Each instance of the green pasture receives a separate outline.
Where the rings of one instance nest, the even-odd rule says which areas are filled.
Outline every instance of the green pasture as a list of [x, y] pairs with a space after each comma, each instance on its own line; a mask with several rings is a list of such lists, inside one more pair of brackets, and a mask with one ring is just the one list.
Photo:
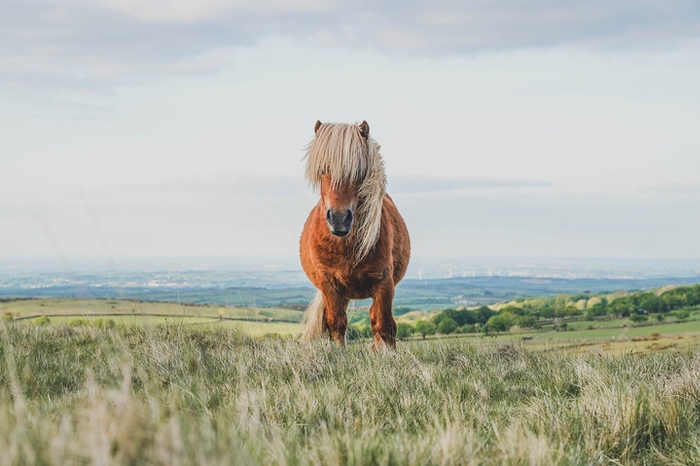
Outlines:
[[291, 323], [300, 322], [303, 311], [280, 308], [265, 308], [198, 305], [190, 305], [166, 302], [148, 302], [127, 300], [69, 299], [28, 299], [0, 302], [0, 315], [17, 320], [21, 320], [44, 315], [49, 316], [52, 321], [69, 323], [73, 319], [109, 318], [127, 323], [140, 322], [147, 325], [154, 324], [179, 322], [183, 324], [189, 324], [231, 319], [255, 322], [278, 322]]
[[[204, 329], [228, 329], [238, 331], [255, 337], [276, 335], [287, 338], [297, 338], [301, 331], [299, 324], [303, 311], [278, 308], [232, 307], [121, 300], [33, 299], [0, 302], [0, 314], [18, 323], [78, 326], [91, 326], [144, 327], [166, 325]], [[409, 340], [418, 344], [451, 344], [457, 342], [471, 342], [498, 341], [522, 344], [535, 349], [549, 349], [558, 345], [569, 347], [580, 345], [584, 347], [594, 344], [613, 344], [605, 350], [616, 351], [626, 347], [623, 342], [656, 334], [665, 338], [676, 335], [700, 335], [700, 320], [677, 322], [670, 315], [665, 322], [636, 325], [626, 319], [567, 321], [567, 330], [554, 331], [551, 324], [538, 331], [523, 329], [487, 336], [481, 333], [452, 335], [434, 335], [424, 340], [416, 334]], [[636, 349], [649, 347], [644, 345], [632, 345]], [[690, 319], [698, 319], [696, 311]], [[683, 342], [694, 341], [693, 336]], [[39, 316], [49, 316], [47, 321]], [[405, 316], [399, 316], [397, 320], [401, 321]]]
[[631, 322], [627, 322], [625, 327], [617, 326], [600, 326], [596, 328], [590, 329], [568, 330], [555, 332], [553, 331], [531, 335], [536, 339], [603, 339], [630, 338], [642, 336], [649, 336], [655, 333], [662, 335], [669, 335], [700, 332], [700, 321], [694, 319], [693, 321], [669, 323], [665, 324], [642, 325], [632, 326]]

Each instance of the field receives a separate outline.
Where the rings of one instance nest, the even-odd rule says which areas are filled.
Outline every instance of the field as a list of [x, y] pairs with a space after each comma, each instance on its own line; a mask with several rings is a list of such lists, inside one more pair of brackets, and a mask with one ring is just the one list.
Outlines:
[[102, 329], [92, 326], [44, 326], [0, 323], [2, 338], [0, 354], [0, 464], [572, 464], [698, 464], [700, 460], [700, 347], [614, 356], [598, 353], [534, 350], [517, 344], [498, 342], [432, 341], [401, 344], [397, 350], [374, 354], [362, 343], [340, 348], [328, 344], [252, 338], [226, 327], [200, 328], [180, 325], [130, 326]]
[[103, 324], [108, 321], [118, 326], [150, 326], [164, 324], [176, 324], [182, 326], [220, 327], [231, 328], [253, 336], [272, 334], [286, 336], [294, 336], [300, 333], [299, 327], [302, 311], [278, 308], [231, 307], [200, 305], [186, 305], [169, 302], [142, 302], [130, 300], [70, 299], [25, 299], [0, 302], [0, 312], [14, 321], [23, 322], [33, 322], [37, 317], [46, 316], [51, 324], [73, 326]]
[[493, 337], [469, 335], [414, 338], [400, 343], [397, 351], [371, 353], [365, 340], [341, 348], [322, 342], [298, 342], [300, 311], [277, 308], [242, 308], [110, 300], [48, 300], [11, 301], [0, 303], [5, 318], [0, 323], [0, 465], [33, 464], [567, 464], [700, 464], [700, 321], [631, 327], [622, 319], [572, 325], [572, 331], [514, 332]]
[[[302, 271], [292, 272], [242, 272], [199, 270], [183, 272], [134, 272], [108, 273], [104, 272], [62, 273], [38, 270], [0, 274], [0, 292], [4, 297], [27, 298], [109, 299], [171, 302], [194, 305], [268, 307], [306, 306], [316, 292]], [[595, 293], [612, 292], [616, 290], [646, 290], [670, 285], [696, 284], [698, 277], [679, 277], [628, 279], [590, 278], [567, 279], [563, 278], [536, 279], [512, 276], [479, 276], [423, 280], [406, 277], [397, 287], [394, 302], [394, 306], [415, 309], [441, 309], [463, 305], [490, 304], [509, 301], [516, 298], [555, 296], [561, 294], [575, 294], [586, 290]]]
[[[15, 322], [58, 325], [64, 324], [72, 327], [96, 325], [104, 327], [106, 323], [121, 327], [150, 327], [160, 325], [174, 325], [212, 330], [221, 328], [239, 331], [251, 336], [274, 336], [286, 338], [297, 338], [301, 331], [299, 324], [303, 311], [283, 308], [245, 307], [207, 305], [187, 305], [169, 302], [149, 302], [128, 300], [74, 299], [20, 299], [0, 302], [0, 313]], [[675, 322], [671, 316], [663, 323], [634, 325], [626, 319], [569, 322], [569, 331], [551, 331], [551, 324], [540, 331], [522, 330], [495, 335], [486, 339], [515, 343], [537, 350], [557, 348], [578, 348], [587, 351], [594, 347], [610, 353], [633, 352], [691, 346], [700, 343], [700, 312], [695, 311], [688, 322]], [[476, 342], [484, 340], [483, 334], [457, 335], [428, 337], [424, 343]], [[397, 316], [397, 320], [415, 324], [415, 315]], [[358, 313], [354, 311], [350, 313], [351, 318]], [[412, 340], [421, 340], [415, 334]], [[49, 320], [39, 320], [45, 315]]]

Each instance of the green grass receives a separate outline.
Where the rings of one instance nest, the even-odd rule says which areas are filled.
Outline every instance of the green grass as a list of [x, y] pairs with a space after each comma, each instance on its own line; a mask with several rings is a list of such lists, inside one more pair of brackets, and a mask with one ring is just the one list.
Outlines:
[[584, 329], [578, 330], [554, 332], [542, 333], [534, 336], [535, 338], [542, 339], [600, 339], [623, 338], [630, 338], [642, 336], [648, 336], [657, 333], [663, 335], [668, 335], [700, 332], [700, 321], [688, 321], [690, 322], [649, 325], [632, 327], [608, 327], [596, 328], [589, 330]]
[[131, 464], [494, 464], [672, 464], [700, 464], [700, 346], [621, 356], [532, 351], [525, 346], [493, 341], [434, 341], [400, 344], [397, 351], [372, 353], [364, 343], [338, 347], [327, 344], [253, 338], [224, 326], [130, 326], [102, 329], [90, 326], [40, 326], [0, 322], [0, 465]]
[[[233, 329], [251, 336], [276, 335], [292, 337], [299, 337], [301, 330], [299, 323], [259, 321], [253, 320], [247, 321], [221, 320], [216, 317], [179, 317], [135, 316], [115, 316], [106, 318], [95, 316], [84, 316], [80, 317], [66, 316], [51, 317], [47, 324], [37, 323], [37, 318], [28, 321], [35, 325], [65, 325], [70, 327], [89, 326], [103, 327], [107, 321], [110, 326], [123, 327], [143, 328], [173, 325], [183, 327], [194, 327], [204, 330], [216, 331], [217, 328]], [[24, 320], [17, 323], [23, 326]]]
[[65, 316], [68, 322], [71, 318], [122, 318], [126, 322], [132, 322], [125, 316], [143, 318], [142, 323], [165, 323], [167, 319], [170, 323], [175, 319], [192, 319], [190, 323], [207, 321], [220, 318], [262, 322], [275, 321], [291, 323], [299, 322], [303, 313], [302, 311], [279, 308], [262, 308], [226, 306], [197, 306], [164, 302], [146, 302], [126, 300], [70, 299], [28, 299], [0, 303], [0, 315], [10, 315], [15, 319], [21, 319], [33, 316], [48, 315], [52, 321], [63, 322], [59, 316]]
[[680, 323], [672, 323], [664, 325], [653, 325], [645, 327], [633, 327], [629, 328], [627, 335], [631, 337], [646, 335], [650, 335], [652, 333], [658, 333], [663, 335], [668, 334], [675, 334], [696, 332], [700, 332], [700, 321], [691, 321]]
[[605, 320], [590, 321], [586, 320], [574, 321], [567, 321], [568, 328], [579, 330], [586, 329], [590, 326], [603, 328], [612, 327], [621, 327], [622, 325], [629, 324], [629, 320], [626, 318], [619, 318], [615, 319]]

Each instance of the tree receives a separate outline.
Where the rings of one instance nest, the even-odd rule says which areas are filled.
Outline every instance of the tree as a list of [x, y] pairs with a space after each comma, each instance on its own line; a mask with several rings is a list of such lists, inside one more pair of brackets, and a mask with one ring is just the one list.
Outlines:
[[523, 327], [532, 328], [536, 321], [535, 317], [531, 315], [524, 315], [518, 317], [515, 322], [517, 326]]
[[490, 318], [497, 313], [486, 306], [482, 306], [475, 311], [474, 310], [476, 317], [476, 321], [481, 325], [485, 325]]
[[397, 316], [405, 314], [412, 311], [413, 310], [409, 307], [403, 306], [397, 306], [392, 309], [392, 311], [393, 315]]
[[550, 305], [546, 305], [539, 309], [539, 316], [543, 318], [548, 319], [553, 317], [557, 314], [559, 313], [559, 309], [563, 309], [563, 305], [562, 307], [555, 305], [556, 307]]
[[455, 312], [455, 313], [452, 317], [459, 326], [472, 325], [477, 323], [477, 318], [474, 312], [464, 309]]
[[433, 317], [433, 321], [437, 327], [441, 323], [443, 319], [450, 318], [454, 320], [454, 317], [457, 312], [455, 309], [445, 309], [440, 312]]
[[402, 322], [397, 322], [397, 328], [396, 337], [400, 340], [407, 340], [414, 331], [414, 327], [408, 323]]
[[606, 307], [600, 303], [597, 303], [592, 306], [586, 310], [586, 316], [589, 317], [597, 317], [606, 315]]
[[681, 309], [687, 307], [692, 307], [700, 304], [700, 285], [695, 285], [693, 286], [684, 286], [678, 287], [663, 293], [660, 297], [662, 301], [666, 304], [668, 310]]
[[521, 316], [525, 314], [525, 310], [521, 308], [511, 305], [507, 305], [509, 306], [506, 306], [500, 310], [500, 313], [511, 313], [516, 315]]
[[425, 340], [426, 335], [431, 335], [435, 334], [437, 330], [437, 326], [432, 322], [428, 320], [419, 320], [415, 326], [415, 332], [421, 334]]
[[636, 313], [629, 316], [629, 320], [630, 320], [635, 323], [644, 322], [648, 320], [648, 316], [641, 314], [636, 314]]
[[635, 305], [631, 299], [627, 297], [616, 299], [609, 304], [608, 308], [608, 312], [613, 315], [626, 317], [633, 313], [635, 309]]
[[514, 325], [517, 318], [515, 314], [508, 312], [500, 313], [491, 317], [485, 325], [487, 333], [494, 332], [506, 332]]
[[458, 323], [453, 319], [448, 317], [443, 319], [442, 319], [440, 323], [437, 328], [438, 332], [442, 334], [450, 334], [454, 332], [458, 327]]
[[590, 297], [590, 291], [584, 291], [582, 292], [574, 295], [570, 297], [571, 301], [576, 302], [583, 300], [587, 301]]
[[640, 308], [650, 313], [664, 312], [667, 310], [664, 301], [660, 299], [657, 295], [651, 292], [647, 292], [639, 296], [638, 304]]
[[476, 329], [474, 325], [468, 324], [466, 325], [461, 326], [454, 332], [464, 334], [468, 333], [472, 333], [476, 332]]

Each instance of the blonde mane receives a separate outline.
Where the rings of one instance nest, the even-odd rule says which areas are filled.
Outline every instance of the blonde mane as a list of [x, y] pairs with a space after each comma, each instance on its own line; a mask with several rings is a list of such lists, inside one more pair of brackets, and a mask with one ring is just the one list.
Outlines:
[[330, 175], [332, 182], [336, 186], [343, 183], [360, 183], [357, 213], [357, 225], [351, 237], [356, 237], [355, 258], [357, 263], [366, 256], [379, 239], [382, 206], [386, 185], [386, 177], [383, 161], [379, 152], [380, 147], [369, 135], [363, 136], [359, 125], [331, 123], [319, 126], [314, 139], [306, 147], [306, 176], [309, 183], [316, 191], [320, 190], [322, 174]]

